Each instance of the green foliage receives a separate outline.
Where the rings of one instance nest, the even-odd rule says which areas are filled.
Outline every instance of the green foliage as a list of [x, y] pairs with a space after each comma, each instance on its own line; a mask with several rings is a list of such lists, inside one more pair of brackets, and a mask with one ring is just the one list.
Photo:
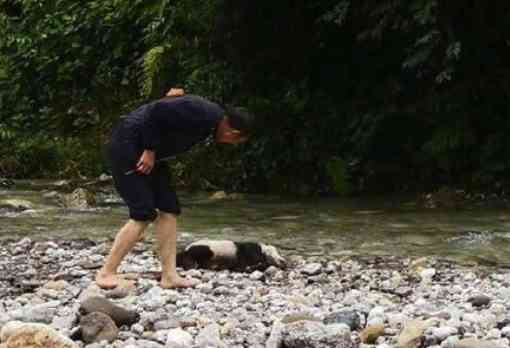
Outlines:
[[352, 187], [350, 183], [350, 177], [348, 173], [347, 167], [347, 163], [343, 160], [339, 158], [333, 158], [326, 163], [326, 171], [331, 181], [332, 191], [340, 195], [344, 195], [348, 194], [352, 192]]
[[162, 86], [162, 76], [165, 76], [165, 72], [168, 68], [169, 62], [169, 54], [171, 51], [171, 46], [155, 46], [145, 53], [143, 60], [143, 78], [141, 82], [142, 95], [147, 98], [155, 98], [164, 86]]
[[[233, 150], [199, 147], [173, 165], [179, 184], [205, 188], [226, 187], [237, 190], [319, 193], [334, 191], [342, 193], [361, 188], [374, 190], [378, 188], [408, 189], [457, 183], [476, 184], [502, 180], [510, 174], [508, 151], [510, 73], [507, 68], [510, 13], [510, 2], [476, 2], [462, 3], [431, 0], [323, 0], [314, 2], [210, 0], [155, 0], [77, 1], [10, 0], [0, 3], [0, 138], [14, 149], [2, 157], [3, 168], [15, 168], [19, 175], [94, 173], [100, 170], [89, 158], [97, 159], [115, 118], [147, 100], [162, 96], [169, 87], [180, 86], [218, 102], [245, 105], [259, 116], [259, 126], [249, 143]], [[56, 164], [43, 167], [28, 165], [38, 156]], [[348, 170], [344, 159], [358, 165]]]
[[71, 138], [63, 139], [57, 138], [49, 139], [44, 136], [20, 137], [20, 134], [16, 134], [16, 137], [8, 136], [1, 139], [2, 143], [7, 145], [0, 150], [0, 176], [19, 178], [60, 177], [70, 177], [98, 175], [105, 170], [104, 165], [104, 160], [89, 140], [85, 139]]
[[[81, 130], [79, 126], [90, 127], [97, 126], [120, 94], [129, 89], [137, 56], [132, 54], [143, 47], [143, 41], [139, 35], [140, 29], [136, 23], [140, 21], [136, 10], [141, 7], [142, 1], [116, 1], [112, 2], [94, 1], [83, 2], [74, 0], [53, 2], [34, 0], [12, 0], [13, 13], [5, 14], [6, 22], [4, 39], [0, 43], [0, 55], [6, 58], [5, 69], [9, 79], [1, 84], [10, 87], [2, 92], [3, 110], [10, 124], [21, 129], [32, 129], [49, 128], [62, 134]], [[76, 122], [77, 119], [87, 119], [83, 122]], [[91, 118], [97, 121], [89, 122]]]

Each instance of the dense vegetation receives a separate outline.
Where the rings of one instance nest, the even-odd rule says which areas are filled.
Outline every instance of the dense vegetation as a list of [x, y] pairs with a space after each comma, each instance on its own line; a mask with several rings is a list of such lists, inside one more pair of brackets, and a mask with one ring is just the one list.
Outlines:
[[219, 102], [241, 104], [253, 110], [260, 117], [257, 133], [248, 144], [232, 149], [204, 146], [172, 164], [178, 182], [201, 188], [226, 187], [235, 190], [301, 192], [299, 193], [431, 189], [445, 185], [505, 189], [510, 168], [510, 100], [510, 2], [423, 0], [324, 0], [318, 1], [144, 0], [1, 0], [0, 5], [0, 169], [0, 175], [17, 176], [96, 175], [106, 169], [102, 149], [115, 118], [146, 100], [160, 96], [171, 86], [182, 86], [190, 93], [201, 94]]

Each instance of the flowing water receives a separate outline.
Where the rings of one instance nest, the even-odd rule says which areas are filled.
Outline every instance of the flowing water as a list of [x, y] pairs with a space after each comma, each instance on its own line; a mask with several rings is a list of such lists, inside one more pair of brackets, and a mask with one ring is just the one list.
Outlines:
[[[412, 199], [384, 197], [352, 199], [322, 198], [302, 199], [257, 195], [248, 195], [236, 200], [211, 200], [208, 194], [190, 194], [180, 193], [183, 214], [179, 220], [179, 241], [181, 245], [201, 238], [228, 239], [239, 241], [259, 241], [277, 246], [286, 254], [342, 256], [356, 254], [367, 255], [438, 256], [462, 262], [478, 262], [510, 266], [510, 211], [501, 208], [473, 207], [457, 210], [417, 208]], [[0, 241], [28, 236], [33, 239], [74, 238], [89, 238], [99, 240], [113, 238], [126, 219], [128, 209], [114, 196], [102, 201], [98, 208], [82, 211], [59, 208], [55, 202], [42, 197], [44, 182], [17, 184], [16, 189], [0, 190], [0, 200], [19, 199], [31, 201], [34, 209], [19, 213], [0, 213]], [[147, 235], [152, 238], [152, 227]]]

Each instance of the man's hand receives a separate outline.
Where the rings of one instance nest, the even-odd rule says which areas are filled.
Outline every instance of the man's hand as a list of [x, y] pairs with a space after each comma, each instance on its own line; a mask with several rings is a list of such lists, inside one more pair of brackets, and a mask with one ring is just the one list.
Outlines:
[[139, 173], [146, 174], [144, 175], [150, 174], [154, 166], [155, 162], [155, 152], [150, 150], [144, 150], [144, 151], [138, 162], [136, 166], [136, 171]]
[[172, 88], [167, 92], [166, 96], [171, 97], [177, 97], [185, 95], [185, 93], [183, 89], [179, 88]]

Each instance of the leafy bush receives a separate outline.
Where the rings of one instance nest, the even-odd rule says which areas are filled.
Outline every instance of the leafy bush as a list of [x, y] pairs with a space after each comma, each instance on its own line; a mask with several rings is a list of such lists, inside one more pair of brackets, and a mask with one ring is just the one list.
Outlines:
[[18, 137], [19, 133], [16, 138], [2, 139], [2, 143], [8, 145], [2, 148], [0, 155], [0, 176], [15, 178], [65, 177], [95, 176], [105, 171], [105, 162], [100, 151], [99, 153], [94, 145], [85, 139], [74, 138], [60, 139], [59, 138], [49, 139], [44, 136], [30, 137]]
[[[13, 150], [0, 160], [5, 168], [16, 168], [18, 176], [66, 173], [96, 173], [102, 145], [117, 117], [149, 99], [160, 97], [170, 86], [183, 86], [188, 93], [200, 94], [220, 103], [243, 104], [259, 115], [259, 126], [251, 141], [240, 149], [221, 151], [211, 147], [199, 147], [173, 165], [181, 184], [203, 187], [225, 186], [236, 190], [320, 193], [329, 191], [348, 192], [347, 182], [369, 190], [407, 190], [446, 185], [490, 185], [494, 182], [504, 182], [510, 171], [508, 134], [510, 130], [508, 50], [510, 15], [510, 2], [460, 2], [429, 0], [360, 0], [282, 1], [192, 0], [153, 0], [77, 1], [10, 0], [0, 3], [0, 129], [8, 129], [16, 138], [30, 134], [28, 140], [7, 140]], [[28, 163], [36, 152], [53, 164], [44, 167]], [[355, 171], [347, 173], [340, 158], [356, 164]], [[29, 154], [22, 158], [17, 152]]]

